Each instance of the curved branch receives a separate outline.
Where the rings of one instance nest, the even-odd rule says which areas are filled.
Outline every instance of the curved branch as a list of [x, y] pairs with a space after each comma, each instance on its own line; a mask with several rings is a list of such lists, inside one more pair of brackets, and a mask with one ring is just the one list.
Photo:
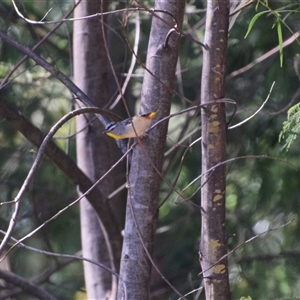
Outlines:
[[[55, 66], [53, 66], [46, 61], [29, 48], [19, 43], [10, 37], [0, 30], [0, 38], [6, 43], [12, 46], [18, 50], [22, 52], [32, 59], [39, 65], [45, 69], [49, 72], [56, 78], [64, 84], [76, 97], [78, 99], [82, 102], [89, 107], [97, 107], [91, 99], [79, 88], [64, 74], [58, 70]], [[99, 109], [99, 113], [95, 115], [104, 126], [112, 120], [119, 117], [107, 110], [103, 109]], [[127, 143], [123, 140], [116, 140], [117, 144], [121, 149], [124, 154], [127, 150]]]
[[230, 130], [238, 127], [242, 125], [250, 120], [258, 114], [263, 108], [269, 99], [270, 97], [275, 84], [275, 80], [272, 84], [268, 94], [265, 100], [262, 104], [253, 114], [242, 121], [236, 124], [229, 127], [228, 126], [228, 130]]
[[[76, 163], [57, 146], [53, 141], [49, 141], [44, 149], [46, 154], [64, 173], [80, 190], [83, 193], [87, 191], [94, 183], [77, 167]], [[37, 128], [16, 109], [7, 103], [0, 94], [0, 114], [9, 122], [33, 144], [37, 147], [39, 147], [44, 139], [44, 134]], [[122, 240], [117, 224], [114, 220], [114, 216], [102, 199], [104, 198], [98, 189], [93, 189], [87, 196], [87, 197], [107, 231], [112, 241], [114, 253], [120, 253]], [[93, 108], [89, 108], [88, 112], [96, 112], [101, 109]]]
[[[57, 218], [60, 215], [68, 209], [79, 202], [82, 198], [87, 197], [87, 195], [91, 193], [100, 182], [118, 165], [132, 149], [135, 144], [133, 144], [121, 158], [101, 177], [84, 193], [78, 198], [68, 205], [63, 208], [50, 218], [42, 224], [19, 240], [14, 245], [10, 247], [4, 256], [4, 257], [12, 250], [21, 243], [28, 238], [32, 236], [46, 225]], [[118, 245], [115, 245], [115, 241], [114, 240], [111, 242], [113, 250], [117, 250], [116, 249]], [[113, 252], [116, 258], [120, 257], [118, 252]], [[112, 239], [115, 237], [111, 236], [108, 238]], [[103, 204], [101, 201], [100, 205], [103, 206]]]
[[[144, 5], [140, 2], [136, 0], [136, 3], [140, 6], [138, 7], [126, 8], [107, 12], [103, 12], [85, 16], [77, 18], [65, 18], [55, 21], [42, 21], [48, 15], [49, 11], [44, 16], [41, 21], [34, 21], [29, 19], [22, 15], [18, 8], [13, 0], [12, 1], [13, 5], [16, 12], [23, 20], [30, 24], [36, 25], [53, 24], [64, 22], [71, 22], [89, 19], [102, 17], [107, 15], [119, 13], [124, 12], [128, 12], [133, 11], [131, 12], [145, 11], [149, 13], [154, 17], [159, 19], [166, 24], [170, 25], [171, 29], [173, 27], [179, 34], [186, 37], [202, 47], [206, 50], [208, 50], [207, 45], [202, 43], [191, 36], [179, 30], [178, 27], [177, 21], [173, 14], [165, 10], [154, 9], [150, 9]], [[174, 26], [169, 24], [165, 19], [156, 14], [158, 12], [163, 13], [169, 15], [173, 20], [175, 24]]]
[[39, 299], [48, 300], [57, 300], [57, 298], [45, 290], [30, 282], [26, 280], [18, 275], [11, 272], [5, 271], [0, 269], [0, 278], [22, 289], [26, 293], [36, 297]]

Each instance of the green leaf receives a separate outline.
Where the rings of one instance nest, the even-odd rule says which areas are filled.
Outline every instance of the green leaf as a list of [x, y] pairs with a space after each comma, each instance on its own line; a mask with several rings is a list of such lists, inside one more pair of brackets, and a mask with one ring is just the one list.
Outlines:
[[244, 37], [245, 39], [248, 36], [252, 29], [252, 28], [259, 17], [264, 14], [268, 12], [269, 11], [262, 11], [264, 12], [257, 13], [251, 20], [248, 26], [247, 32], [246, 33]]
[[281, 22], [279, 18], [278, 17], [276, 21], [277, 31], [279, 45], [280, 61], [280, 65], [282, 68], [283, 64], [283, 42], [282, 29]]
[[283, 121], [283, 126], [282, 130], [279, 135], [279, 141], [285, 140], [284, 149], [285, 147], [287, 151], [299, 134], [300, 132], [300, 102], [289, 109], [287, 119], [284, 123]]

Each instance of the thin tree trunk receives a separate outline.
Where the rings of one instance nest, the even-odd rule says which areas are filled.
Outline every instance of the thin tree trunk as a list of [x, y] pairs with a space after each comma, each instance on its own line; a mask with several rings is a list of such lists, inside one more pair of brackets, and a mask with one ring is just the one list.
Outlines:
[[[159, 187], [162, 180], [159, 174], [162, 166], [164, 148], [168, 124], [165, 122], [156, 127], [149, 135], [141, 139], [133, 151], [128, 182], [128, 192], [126, 218], [123, 247], [121, 259], [120, 278], [118, 292], [118, 299], [149, 299], [151, 264], [143, 246], [144, 245], [151, 256], [152, 252], [158, 212], [158, 203]], [[171, 27], [157, 18], [153, 17], [147, 55], [146, 67], [158, 78], [145, 71], [142, 93], [140, 113], [144, 113], [159, 110], [156, 120], [169, 115], [172, 96], [171, 90], [174, 84], [176, 66], [178, 55], [178, 47], [179, 37], [177, 33], [172, 32], [165, 48], [163, 46], [168, 33], [174, 22], [168, 14], [154, 12], [171, 25]], [[155, 9], [169, 11], [176, 20], [180, 31], [184, 13], [184, 0], [168, 1], [157, 0], [155, 4]], [[159, 82], [157, 78], [164, 83]]]
[[[100, 20], [96, 18], [80, 21], [74, 23], [74, 75], [75, 83], [100, 107], [102, 107], [109, 101], [107, 56], [103, 44], [103, 39]], [[101, 177], [110, 167], [114, 162], [115, 145], [113, 141], [109, 139], [102, 134], [103, 128], [93, 115], [86, 115], [77, 117], [77, 158], [78, 164], [83, 171], [94, 181]], [[117, 271], [119, 266], [120, 251], [113, 251], [110, 243], [115, 237], [107, 237], [104, 229], [94, 210], [87, 200], [83, 199], [80, 204], [81, 222], [82, 249], [84, 257], [97, 261], [108, 266]], [[88, 262], [84, 262], [84, 267], [85, 281], [88, 299], [112, 299], [116, 297], [116, 292], [117, 282], [115, 277], [105, 270]], [[87, 16], [101, 11], [101, 0], [96, 0], [92, 1], [81, 1], [75, 11], [75, 18], [83, 16]], [[109, 194], [115, 189], [114, 184], [113, 175], [109, 174], [98, 186], [105, 198]], [[103, 5], [104, 10], [107, 8], [108, 2], [104, 0]], [[103, 198], [98, 200], [104, 205], [108, 205]]]
[[226, 172], [225, 165], [206, 173], [216, 164], [225, 160], [226, 152], [226, 130], [225, 107], [224, 103], [220, 104], [213, 103], [215, 100], [224, 98], [224, 86], [227, 42], [229, 10], [229, 0], [212, 0], [207, 2], [207, 8], [205, 34], [205, 43], [210, 48], [204, 52], [201, 91], [201, 103], [206, 105], [202, 110], [201, 118], [202, 122], [202, 172], [204, 175], [202, 178], [203, 187], [201, 191], [201, 210], [202, 220], [200, 249], [199, 256], [203, 273], [203, 278], [206, 297], [206, 300], [226, 300], [230, 299], [230, 294], [228, 274], [228, 263], [226, 258], [218, 262], [221, 257], [227, 253], [227, 242], [225, 226], [225, 204]]

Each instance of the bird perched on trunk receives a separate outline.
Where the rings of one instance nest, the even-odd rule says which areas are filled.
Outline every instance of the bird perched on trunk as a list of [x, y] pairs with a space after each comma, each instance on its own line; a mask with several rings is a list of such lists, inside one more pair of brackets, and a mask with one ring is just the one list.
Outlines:
[[154, 111], [147, 114], [138, 115], [131, 118], [126, 119], [120, 122], [111, 122], [107, 124], [103, 133], [104, 133], [111, 137], [115, 139], [120, 139], [133, 138], [143, 136], [145, 132], [150, 125], [152, 120], [156, 115], [158, 111]]

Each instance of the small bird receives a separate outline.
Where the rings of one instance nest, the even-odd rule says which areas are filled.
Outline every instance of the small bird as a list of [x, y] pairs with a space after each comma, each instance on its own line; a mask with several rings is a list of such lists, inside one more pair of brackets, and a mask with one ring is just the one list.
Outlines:
[[134, 138], [138, 136], [142, 136], [151, 123], [152, 120], [156, 115], [158, 111], [154, 111], [147, 114], [139, 115], [124, 120], [120, 122], [111, 122], [107, 124], [103, 133], [105, 133], [109, 136], [115, 139], [119, 139]]

